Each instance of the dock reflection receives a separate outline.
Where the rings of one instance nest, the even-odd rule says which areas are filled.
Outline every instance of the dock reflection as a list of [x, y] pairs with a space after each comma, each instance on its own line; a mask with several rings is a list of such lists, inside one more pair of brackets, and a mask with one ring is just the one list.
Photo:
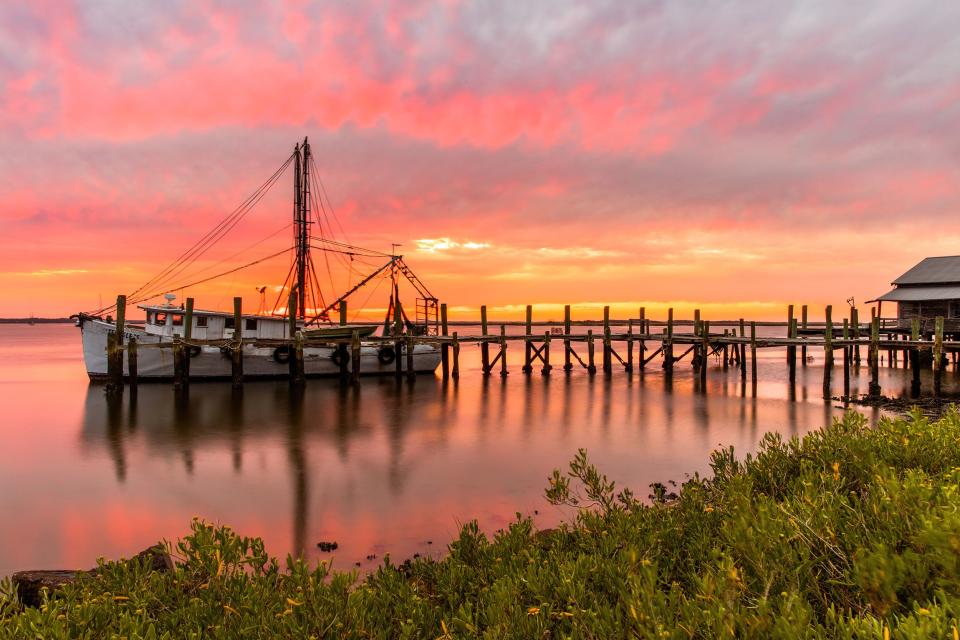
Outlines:
[[[776, 430], [788, 437], [816, 428], [842, 411], [818, 399], [805, 403], [807, 377], [801, 372], [796, 385], [762, 386], [756, 396], [733, 369], [711, 371], [704, 386], [693, 376], [676, 375], [668, 384], [657, 371], [616, 378], [569, 375], [492, 377], [459, 382], [423, 377], [414, 382], [366, 378], [359, 386], [344, 386], [333, 380], [312, 380], [299, 391], [282, 382], [249, 384], [237, 392], [229, 384], [203, 383], [178, 392], [165, 385], [141, 385], [137, 392], [108, 397], [97, 385], [87, 388], [80, 432], [80, 448], [108, 454], [117, 486], [129, 484], [139, 465], [161, 475], [156, 482], [175, 484], [177, 495], [185, 495], [184, 519], [212, 504], [231, 522], [250, 518], [250, 510], [269, 520], [268, 534], [280, 538], [285, 550], [308, 557], [318, 536], [342, 541], [356, 535], [371, 546], [414, 535], [394, 528], [409, 528], [442, 538], [451, 518], [470, 508], [468, 514], [508, 520], [521, 504], [543, 506], [541, 489], [551, 468], [564, 465], [579, 447], [586, 447], [600, 468], [645, 496], [648, 482], [683, 478], [682, 473], [705, 471], [711, 449], [733, 444], [740, 453], [752, 450], [763, 431]], [[239, 501], [235, 491], [253, 492], [268, 504]], [[273, 513], [279, 504], [290, 504], [287, 517]]]

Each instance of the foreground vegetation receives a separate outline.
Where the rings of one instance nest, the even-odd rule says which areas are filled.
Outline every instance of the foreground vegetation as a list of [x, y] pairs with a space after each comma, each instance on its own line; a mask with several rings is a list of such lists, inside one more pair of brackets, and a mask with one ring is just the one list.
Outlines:
[[905, 419], [884, 420], [873, 429], [855, 412], [819, 432], [784, 443], [778, 435], [765, 435], [758, 454], [739, 461], [729, 449], [713, 453], [711, 479], [693, 477], [674, 497], [657, 485], [651, 500], [641, 502], [628, 491], [619, 491], [590, 465], [582, 450], [565, 473], [555, 472], [546, 495], [551, 502], [578, 507], [576, 522], [552, 531], [538, 533], [524, 517], [489, 540], [474, 523], [466, 525], [443, 560], [418, 559], [400, 566], [389, 563], [358, 583], [356, 573], [333, 573], [289, 558], [282, 565], [267, 556], [260, 540], [241, 537], [229, 529], [194, 521], [192, 534], [172, 547], [182, 563], [171, 573], [149, 572], [145, 566], [105, 563], [99, 576], [68, 586], [37, 608], [21, 608], [8, 582], [0, 590], [0, 637], [234, 638], [239, 637], [433, 638], [486, 637], [682, 638], [699, 637], [957, 638], [960, 603], [960, 415], [953, 409], [935, 423], [917, 414]]

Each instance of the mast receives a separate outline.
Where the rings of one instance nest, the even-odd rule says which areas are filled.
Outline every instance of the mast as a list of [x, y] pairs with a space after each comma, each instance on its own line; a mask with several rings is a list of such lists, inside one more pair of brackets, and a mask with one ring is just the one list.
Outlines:
[[294, 222], [296, 257], [296, 275], [295, 284], [297, 297], [298, 315], [301, 320], [306, 320], [306, 310], [307, 270], [309, 259], [310, 194], [310, 178], [309, 169], [311, 154], [308, 140], [305, 136], [303, 144], [299, 151], [294, 153], [296, 157], [295, 172], [295, 209]]

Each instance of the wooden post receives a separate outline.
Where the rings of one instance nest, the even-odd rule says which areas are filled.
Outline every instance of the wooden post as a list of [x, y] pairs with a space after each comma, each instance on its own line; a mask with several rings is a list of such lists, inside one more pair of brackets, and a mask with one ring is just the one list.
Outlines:
[[532, 360], [532, 344], [530, 338], [532, 334], [532, 305], [526, 305], [526, 313], [525, 332], [524, 343], [525, 347], [524, 354], [524, 363], [522, 367], [522, 373], [530, 373], [532, 370], [531, 358]]
[[403, 352], [404, 343], [402, 333], [403, 324], [402, 321], [402, 306], [400, 300], [396, 299], [394, 302], [394, 316], [393, 335], [395, 339], [395, 377], [398, 381], [402, 378], [403, 364], [404, 361]]
[[[852, 357], [850, 347], [845, 344], [843, 348], [843, 396], [845, 400], [849, 398], [850, 392], [850, 366]], [[846, 341], [849, 339], [849, 332], [848, 319], [843, 319], [843, 340]]]
[[871, 378], [869, 385], [869, 393], [870, 397], [876, 398], [880, 396], [881, 390], [878, 380], [879, 358], [879, 317], [873, 314], [871, 326], [870, 349], [868, 353]]
[[594, 358], [595, 349], [593, 332], [591, 328], [587, 333], [588, 371], [588, 373], [592, 375], [596, 373], [596, 370]]
[[638, 351], [638, 355], [639, 369], [642, 371], [645, 367], [645, 341], [649, 336], [649, 332], [645, 315], [645, 307], [640, 307], [639, 319], [640, 325], [639, 329], [641, 336], [639, 340]]
[[673, 308], [668, 308], [667, 329], [667, 333], [668, 337], [672, 340], [673, 336]]
[[570, 305], [565, 305], [564, 310], [564, 362], [563, 369], [567, 372], [571, 371], [573, 367], [571, 359], [571, 342], [569, 338], [571, 331], [571, 309]]
[[233, 342], [231, 350], [231, 372], [232, 384], [235, 389], [242, 388], [243, 382], [243, 356], [242, 333], [243, 329], [242, 320], [242, 297], [234, 297], [234, 333]]
[[298, 312], [297, 305], [298, 298], [294, 290], [291, 290], [288, 299], [288, 325], [287, 330], [288, 334], [287, 338], [293, 339], [297, 330], [297, 316]]
[[188, 296], [185, 300], [184, 327], [183, 331], [185, 354], [183, 365], [183, 384], [188, 386], [190, 377], [190, 366], [192, 349], [192, 345], [189, 344], [192, 338], [193, 317], [194, 307], [194, 299]]
[[[920, 350], [918, 346], [913, 346], [910, 351], [911, 370], [911, 397], [915, 398], [919, 396], [921, 388], [920, 377]], [[911, 328], [911, 341], [915, 343], [919, 342], [920, 338], [920, 319], [916, 317], [912, 319]]]
[[541, 370], [542, 375], [549, 375], [552, 369], [550, 362], [550, 350], [551, 336], [549, 331], [546, 331], [544, 335], [544, 343], [542, 353], [543, 366]]
[[[808, 308], [806, 304], [801, 306], [801, 325], [802, 329], [806, 330], [807, 326], [808, 318]], [[805, 344], [801, 348], [801, 366], [806, 368], [807, 364], [807, 348]], [[806, 338], [806, 332], [805, 335]]]
[[[342, 383], [348, 382], [350, 375], [348, 364], [350, 356], [349, 351], [346, 344], [342, 341], [336, 343], [337, 361], [339, 364], [339, 376]], [[348, 304], [346, 300], [339, 300], [339, 326], [345, 326], [348, 324]]]
[[298, 298], [294, 290], [291, 290], [288, 297], [288, 320], [287, 333], [290, 340], [288, 363], [288, 372], [290, 384], [298, 384], [298, 369], [302, 371], [302, 347], [300, 361], [298, 362], [295, 339], [297, 335], [297, 312]]
[[604, 374], [608, 376], [612, 374], [612, 355], [611, 336], [609, 320], [609, 316], [610, 306], [604, 306], [603, 311], [603, 332], [604, 330], [603, 340], [602, 363]]
[[701, 388], [702, 390], [706, 382], [706, 375], [709, 351], [710, 350], [709, 331], [709, 321], [702, 321], [701, 328], [702, 345], [701, 348], [701, 359], [699, 373]]
[[[796, 377], [796, 346], [792, 345], [788, 345], [786, 349], [786, 356], [788, 364], [789, 375], [789, 381], [791, 384], [795, 383]], [[795, 338], [794, 327], [794, 305], [788, 305], [786, 333], [788, 338]]]
[[126, 295], [117, 295], [115, 331], [114, 330], [112, 342], [108, 336], [107, 353], [108, 381], [107, 389], [111, 391], [122, 391], [123, 385], [123, 348], [125, 324], [125, 313]]
[[501, 324], [500, 329], [500, 356], [501, 370], [500, 374], [502, 378], [508, 377], [507, 358], [507, 344], [505, 326]]
[[[672, 380], [674, 362], [673, 353], [672, 335], [670, 329], [672, 325], [672, 321], [668, 315], [668, 327], [663, 328], [662, 339], [662, 345], [663, 367], [666, 381], [671, 382]], [[672, 309], [670, 314], [672, 317]]]
[[[741, 381], [746, 382], [746, 345], [742, 340], [739, 346], [740, 353], [739, 358], [739, 365], [741, 372]], [[741, 339], [745, 338], [745, 322], [743, 318], [739, 318], [739, 335]]]
[[633, 320], [628, 318], [628, 328], [626, 341], [627, 355], [627, 361], [624, 369], [630, 374], [633, 370], [634, 365], [633, 362]]
[[730, 364], [729, 349], [729, 342], [727, 341], [728, 333], [729, 333], [727, 329], [724, 329], [724, 336], [722, 344], [722, 365], [724, 370], [726, 370]]
[[454, 331], [452, 337], [452, 352], [453, 358], [452, 373], [452, 377], [455, 381], [459, 379], [459, 363], [460, 345], [457, 331]]
[[136, 393], [138, 381], [138, 342], [135, 337], [131, 337], [128, 343], [127, 348], [128, 376], [131, 393]]
[[702, 347], [702, 329], [699, 309], [695, 309], [694, 313], [693, 336], [701, 338], [701, 345], [695, 345], [692, 358], [692, 364], [694, 371], [698, 371], [705, 363], [706, 355]]
[[358, 384], [360, 380], [361, 366], [361, 343], [358, 329], [351, 332], [351, 382], [354, 384]]
[[289, 355], [290, 371], [290, 383], [296, 386], [302, 386], [305, 382], [305, 372], [303, 348], [303, 335], [301, 331], [297, 330], [294, 335]]
[[[441, 347], [441, 356], [442, 378], [446, 380], [449, 376], [449, 345], [444, 341]], [[441, 303], [440, 307], [441, 325], [441, 335], [445, 338], [448, 334], [447, 306], [446, 303]]]
[[489, 344], [486, 339], [488, 335], [487, 309], [485, 304], [480, 307], [481, 321], [481, 332], [484, 339], [481, 343], [480, 349], [481, 351], [481, 356], [482, 370], [484, 375], [490, 375], [489, 350]]
[[175, 389], [182, 389], [184, 385], [184, 351], [182, 337], [178, 335], [174, 335], [172, 348], [173, 362], [173, 384]]
[[117, 344], [118, 339], [115, 331], [107, 334], [107, 344], [106, 348], [107, 352], [107, 384], [105, 388], [107, 392], [117, 392], [122, 390], [122, 370], [117, 365], [118, 360], [117, 355], [118, 351]]
[[[787, 347], [788, 375], [789, 381], [792, 386], [796, 380], [796, 352], [797, 350], [795, 345], [790, 345]], [[787, 334], [790, 339], [796, 339], [798, 334], [797, 329], [796, 320], [793, 316], [793, 305], [790, 305], [788, 313], [788, 319]]]
[[943, 357], [943, 341], [944, 319], [941, 315], [935, 318], [935, 332], [933, 354], [934, 382], [934, 397], [940, 397], [942, 389], [942, 373], [944, 368]]
[[757, 383], [757, 354], [756, 331], [756, 323], [751, 320], [750, 327], [750, 338], [751, 360], [751, 381], [755, 394]]
[[832, 313], [832, 305], [827, 305], [825, 309], [825, 313], [824, 352], [823, 395], [824, 399], [830, 399], [831, 395], [831, 379], [833, 363], [833, 351], [832, 340], [833, 336]]
[[406, 356], [406, 370], [408, 381], [414, 381], [416, 377], [416, 374], [414, 362], [414, 349], [415, 347], [413, 335], [407, 335], [406, 346], [407, 351]]
[[858, 368], [861, 363], [860, 347], [859, 340], [861, 336], [858, 311], [856, 307], [851, 307], [851, 317], [852, 333], [853, 337], [856, 342], [852, 352], [853, 362]]

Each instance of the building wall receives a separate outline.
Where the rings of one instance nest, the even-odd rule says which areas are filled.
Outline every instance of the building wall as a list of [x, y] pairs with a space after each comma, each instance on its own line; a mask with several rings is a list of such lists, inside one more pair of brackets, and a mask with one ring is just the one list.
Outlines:
[[939, 316], [946, 318], [956, 318], [960, 317], [960, 300], [942, 300], [940, 301], [904, 302], [898, 302], [898, 318], [908, 320], [916, 317], [923, 318], [935, 318]]

